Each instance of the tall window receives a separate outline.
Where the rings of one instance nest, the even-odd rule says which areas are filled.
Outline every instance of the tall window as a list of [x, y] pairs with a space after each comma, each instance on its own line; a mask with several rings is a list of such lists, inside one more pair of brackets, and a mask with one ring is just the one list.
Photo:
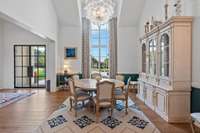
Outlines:
[[90, 47], [91, 65], [91, 73], [96, 73], [96, 72], [100, 73], [103, 77], [109, 77], [109, 35], [108, 24], [100, 25], [100, 26], [92, 24], [91, 24], [90, 41]]

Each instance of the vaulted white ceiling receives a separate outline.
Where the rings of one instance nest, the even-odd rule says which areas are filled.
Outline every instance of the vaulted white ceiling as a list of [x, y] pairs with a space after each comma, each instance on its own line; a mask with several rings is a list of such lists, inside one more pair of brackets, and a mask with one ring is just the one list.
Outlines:
[[[53, 0], [56, 10], [59, 21], [60, 24], [64, 26], [79, 26], [81, 25], [81, 21], [82, 13], [81, 14], [82, 9], [80, 9], [81, 7], [81, 1], [84, 1], [82, 0]], [[136, 26], [139, 20], [143, 7], [145, 0], [115, 0], [117, 1], [117, 5], [116, 16], [118, 16], [119, 23], [118, 23], [120, 27], [127, 26]]]
[[143, 10], [143, 5], [144, 7], [145, 0], [123, 0], [121, 7], [120, 15], [118, 16], [119, 24], [120, 27], [127, 26], [137, 26], [137, 24], [139, 21], [141, 14]]
[[53, 0], [53, 2], [55, 5], [55, 7], [59, 21], [60, 24], [66, 26], [80, 26], [80, 20], [79, 5], [78, 0]]

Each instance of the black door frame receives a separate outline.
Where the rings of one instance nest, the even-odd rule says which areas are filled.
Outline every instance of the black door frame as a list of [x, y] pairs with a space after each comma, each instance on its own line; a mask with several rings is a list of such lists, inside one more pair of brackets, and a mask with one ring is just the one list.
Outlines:
[[[45, 49], [45, 55], [43, 56], [45, 61], [44, 67], [45, 71], [45, 82], [46, 80], [46, 71], [47, 73], [46, 68], [46, 45], [39, 45], [35, 44], [31, 45], [27, 44], [29, 45], [14, 44], [13, 51], [14, 49], [14, 88], [46, 88], [46, 81], [44, 86], [39, 86], [38, 82], [37, 80], [37, 86], [32, 86], [31, 81], [32, 75], [31, 77], [29, 76], [28, 75], [29, 81], [29, 85], [28, 87], [24, 87], [23, 84], [23, 77], [24, 77], [22, 74], [22, 83], [21, 87], [17, 86], [16, 85], [16, 77], [17, 79], [16, 72], [16, 57], [17, 57], [15, 49], [17, 48], [15, 47], [29, 47], [29, 55], [24, 56], [23, 54], [23, 50], [22, 49], [21, 57], [29, 57], [29, 66], [26, 68], [31, 67], [31, 59], [32, 57], [36, 57], [37, 59], [37, 63], [38, 61], [38, 57], [39, 57], [37, 53], [37, 56], [32, 56], [31, 53], [31, 47], [44, 47]], [[23, 63], [23, 58], [22, 60], [22, 65]], [[38, 81], [38, 76], [37, 75], [37, 79]], [[36, 66], [37, 68], [40, 66]], [[23, 69], [22, 69], [22, 73], [23, 73]], [[21, 66], [22, 68], [23, 68], [23, 66]]]

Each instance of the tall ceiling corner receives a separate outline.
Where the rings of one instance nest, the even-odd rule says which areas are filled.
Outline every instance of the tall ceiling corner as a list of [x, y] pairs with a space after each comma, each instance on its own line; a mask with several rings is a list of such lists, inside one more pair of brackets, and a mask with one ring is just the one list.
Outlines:
[[142, 12], [143, 10], [144, 5], [146, 0], [122, 0], [120, 12], [118, 19], [119, 19], [119, 24], [118, 22], [119, 27], [131, 27], [129, 26], [133, 27], [137, 26], [138, 23]]
[[81, 9], [80, 5], [81, 7], [80, 2], [80, 0], [53, 0], [55, 5], [57, 16], [58, 16], [59, 24], [63, 26], [70, 27], [79, 27], [81, 24], [81, 12], [80, 7]]
[[79, 13], [79, 20], [81, 26], [82, 24], [82, 5], [81, 0], [77, 0], [78, 7]]
[[118, 20], [118, 24], [119, 26], [121, 12], [122, 8], [122, 7], [124, 0], [118, 0], [117, 12], [118, 10], [116, 17], [117, 15]]

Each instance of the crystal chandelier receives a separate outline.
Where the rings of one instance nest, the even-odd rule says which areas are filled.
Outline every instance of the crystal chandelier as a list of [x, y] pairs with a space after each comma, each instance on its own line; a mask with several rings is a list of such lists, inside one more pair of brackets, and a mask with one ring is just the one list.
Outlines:
[[107, 23], [113, 16], [115, 7], [115, 4], [113, 0], [86, 0], [86, 1], [85, 5], [86, 4], [84, 8], [86, 17], [88, 19], [93, 23], [99, 25]]

